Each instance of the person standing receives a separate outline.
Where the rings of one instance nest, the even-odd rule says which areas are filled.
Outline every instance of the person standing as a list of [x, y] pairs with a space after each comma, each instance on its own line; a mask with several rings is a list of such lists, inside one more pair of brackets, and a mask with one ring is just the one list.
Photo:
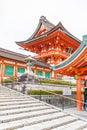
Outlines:
[[85, 79], [84, 84], [84, 94], [83, 92], [84, 97], [84, 101], [83, 108], [86, 109], [87, 105], [87, 84]]

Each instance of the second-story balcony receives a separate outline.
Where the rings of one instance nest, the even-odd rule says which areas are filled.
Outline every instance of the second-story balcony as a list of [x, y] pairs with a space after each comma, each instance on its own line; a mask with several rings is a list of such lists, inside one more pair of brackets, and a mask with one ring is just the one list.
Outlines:
[[34, 57], [37, 58], [42, 58], [49, 57], [53, 55], [55, 55], [63, 57], [65, 59], [69, 57], [70, 55], [70, 54], [66, 52], [59, 49], [54, 49], [52, 50], [44, 51], [39, 53], [39, 54]]

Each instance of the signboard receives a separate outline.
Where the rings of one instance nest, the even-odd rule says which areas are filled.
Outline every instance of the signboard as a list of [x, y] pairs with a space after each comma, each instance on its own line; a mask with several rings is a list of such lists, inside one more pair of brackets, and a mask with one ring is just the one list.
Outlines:
[[71, 95], [72, 94], [71, 89], [67, 87], [68, 88], [63, 88], [63, 95]]

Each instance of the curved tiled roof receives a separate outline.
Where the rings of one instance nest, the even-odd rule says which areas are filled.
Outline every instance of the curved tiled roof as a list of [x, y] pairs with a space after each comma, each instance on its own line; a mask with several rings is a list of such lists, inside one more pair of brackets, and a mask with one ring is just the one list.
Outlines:
[[41, 16], [39, 20], [39, 22], [36, 29], [32, 35], [26, 40], [25, 41], [15, 42], [18, 43], [25, 42], [23, 43], [34, 40], [35, 38], [35, 40], [40, 37], [44, 36], [45, 35], [41, 35], [37, 37], [35, 37], [41, 26], [42, 25], [44, 25], [49, 31], [56, 26], [54, 25], [49, 21], [45, 18], [47, 17]]
[[[6, 49], [0, 48], [0, 57], [2, 57], [14, 60], [22, 62], [25, 62], [25, 58], [29, 56], [25, 55], [11, 51]], [[43, 67], [50, 68], [50, 65], [46, 64], [45, 62], [38, 59], [36, 59], [36, 64], [35, 65]]]
[[26, 55], [25, 55], [11, 51], [6, 49], [0, 48], [0, 57], [3, 57], [8, 58], [13, 60], [17, 60], [23, 62], [24, 62], [24, 59], [28, 56]]
[[[66, 34], [67, 35], [75, 40], [80, 43], [81, 41], [70, 33], [68, 32], [62, 24], [60, 21], [56, 26], [54, 25], [45, 18], [47, 17], [41, 16], [40, 21], [39, 19], [39, 23], [35, 31], [32, 36], [28, 39], [24, 41], [16, 42], [18, 45], [22, 43], [23, 44], [27, 44], [28, 43], [36, 40], [44, 37], [57, 30], [59, 30]], [[36, 37], [35, 36], [38, 31], [40, 28], [42, 24], [46, 26], [48, 29], [49, 27], [49, 31], [48, 31], [45, 33]]]
[[41, 16], [37, 27], [35, 31], [29, 39], [26, 40], [28, 40], [33, 39], [39, 30], [42, 24], [43, 25], [45, 26], [49, 29], [47, 30], [51, 30], [55, 25], [54, 25], [45, 18], [47, 17]]

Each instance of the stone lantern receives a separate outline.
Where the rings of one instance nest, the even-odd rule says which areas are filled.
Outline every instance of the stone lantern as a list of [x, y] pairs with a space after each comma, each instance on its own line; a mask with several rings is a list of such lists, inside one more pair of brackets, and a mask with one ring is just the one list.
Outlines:
[[36, 60], [29, 55], [30, 56], [26, 57], [24, 61], [25, 61], [28, 69], [27, 73], [28, 72], [29, 74], [33, 74], [31, 67], [36, 63]]
[[28, 83], [36, 83], [34, 84], [39, 83], [39, 77], [38, 76], [33, 74], [31, 67], [36, 64], [37, 64], [37, 61], [33, 58], [31, 56], [27, 56], [29, 57], [26, 57], [24, 61], [25, 61], [28, 69], [27, 72], [26, 72], [20, 76], [18, 80], [19, 82]]

